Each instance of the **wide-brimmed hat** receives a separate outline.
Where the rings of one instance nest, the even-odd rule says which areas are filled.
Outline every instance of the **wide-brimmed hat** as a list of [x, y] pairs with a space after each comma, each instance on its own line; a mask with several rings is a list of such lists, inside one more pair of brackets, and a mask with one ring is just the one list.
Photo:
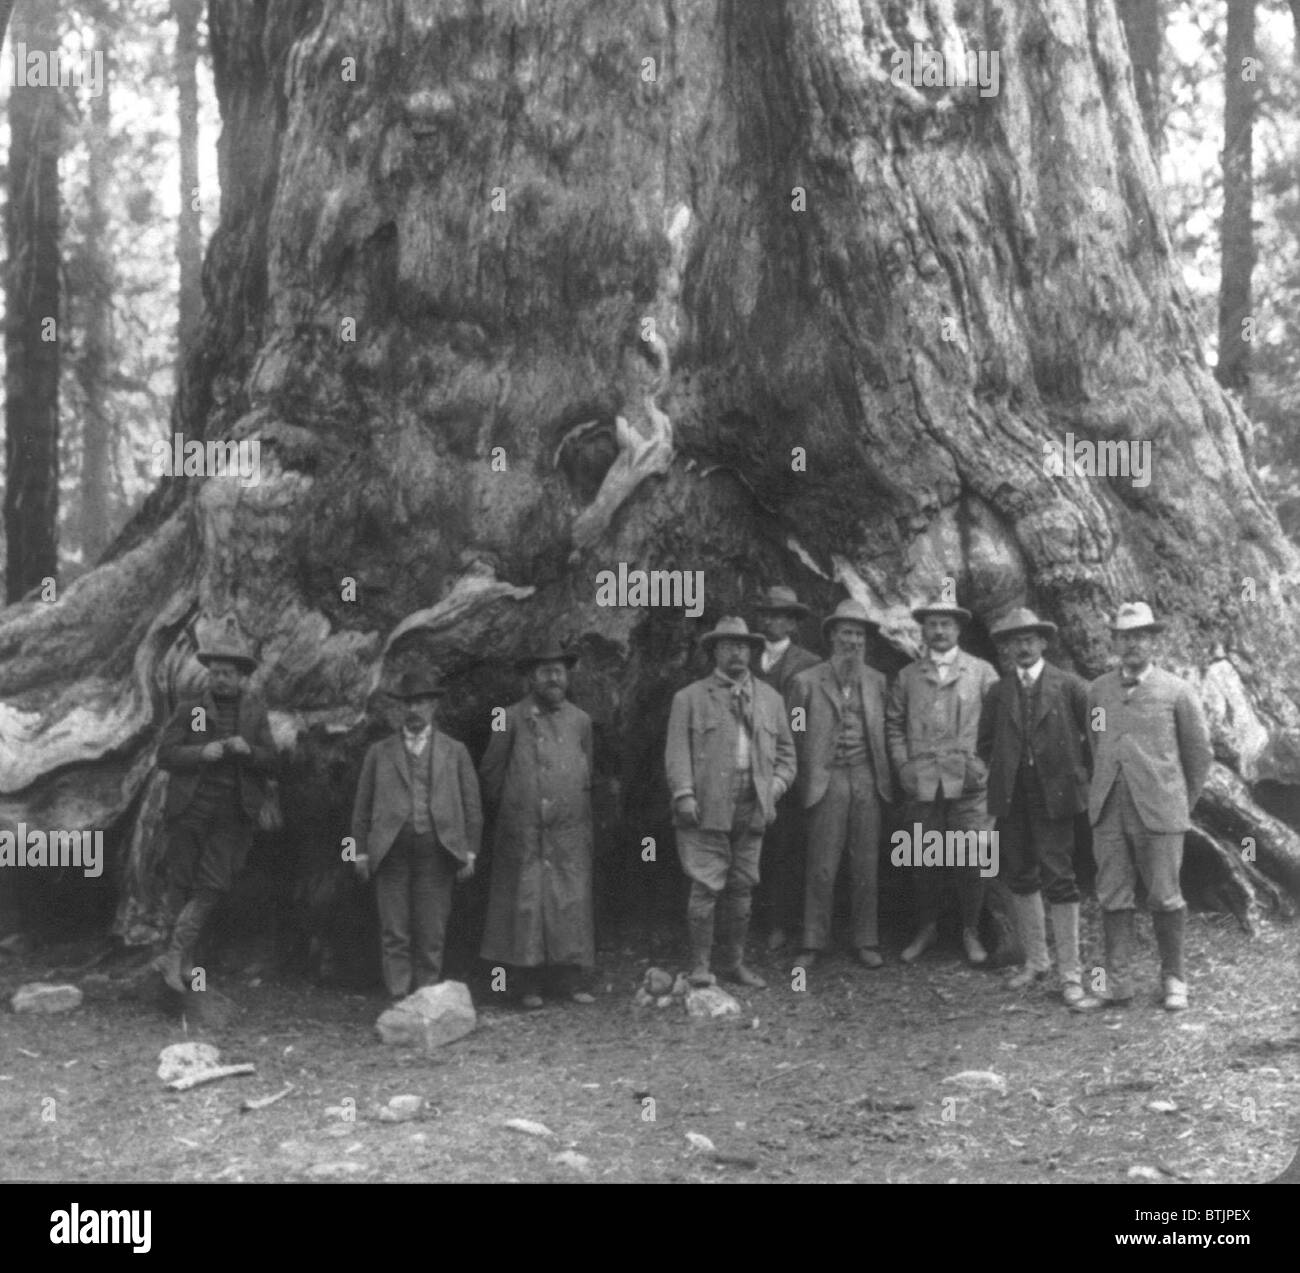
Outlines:
[[1040, 619], [1031, 609], [1021, 607], [1013, 610], [993, 625], [989, 633], [995, 641], [1001, 640], [1023, 632], [1035, 632], [1046, 640], [1051, 640], [1056, 634], [1058, 630], [1056, 625], [1050, 621]]
[[751, 633], [743, 619], [735, 616], [724, 616], [718, 620], [713, 630], [700, 637], [700, 644], [706, 651], [710, 650], [713, 644], [720, 640], [726, 639], [746, 642], [756, 652], [761, 652], [765, 647], [765, 639], [760, 633]]
[[578, 663], [579, 657], [576, 652], [558, 640], [550, 640], [537, 643], [527, 653], [516, 660], [516, 668], [521, 672], [528, 672], [537, 665], [544, 662], [562, 662], [570, 669]]
[[406, 700], [431, 696], [442, 696], [445, 692], [436, 673], [425, 670], [416, 670], [404, 673], [392, 693], [395, 698]]
[[1117, 612], [1114, 620], [1110, 625], [1111, 632], [1118, 632], [1148, 630], [1159, 633], [1165, 629], [1164, 623], [1155, 619], [1148, 604], [1143, 602], [1122, 603]]
[[823, 637], [829, 638], [831, 628], [838, 623], [849, 622], [863, 625], [869, 633], [880, 631], [880, 625], [876, 620], [872, 619], [863, 605], [851, 598], [839, 603], [834, 611], [822, 620]]
[[233, 614], [228, 614], [219, 619], [200, 619], [195, 626], [198, 648], [195, 656], [205, 667], [218, 660], [232, 662], [243, 671], [250, 672], [259, 665]]
[[793, 589], [778, 585], [767, 588], [766, 593], [762, 594], [755, 605], [755, 610], [759, 613], [785, 613], [801, 618], [810, 614], [810, 608], [799, 601]]
[[913, 618], [919, 623], [923, 623], [926, 617], [932, 615], [953, 617], [964, 623], [968, 623], [972, 617], [972, 613], [965, 608], [945, 600], [941, 597], [935, 597], [913, 608], [911, 612]]

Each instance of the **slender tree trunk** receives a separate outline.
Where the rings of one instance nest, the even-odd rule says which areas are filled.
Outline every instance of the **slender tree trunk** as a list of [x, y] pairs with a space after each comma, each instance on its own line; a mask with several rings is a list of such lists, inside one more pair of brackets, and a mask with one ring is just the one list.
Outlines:
[[112, 198], [111, 124], [109, 42], [102, 26], [97, 33], [96, 46], [103, 50], [105, 62], [103, 92], [90, 98], [90, 126], [87, 134], [88, 154], [86, 234], [85, 253], [89, 268], [84, 347], [77, 368], [84, 405], [83, 443], [81, 461], [79, 538], [86, 566], [92, 565], [108, 541], [113, 423], [107, 408], [107, 377], [112, 357], [112, 318], [115, 289], [115, 268], [108, 242], [109, 222], [107, 207]]
[[[60, 87], [14, 83], [9, 98], [10, 150], [6, 231], [9, 257], [6, 285], [6, 478], [4, 508], [6, 538], [6, 596], [12, 602], [57, 573], [59, 314], [59, 220]], [[49, 60], [58, 48], [57, 8], [43, 0], [21, 0], [13, 16], [13, 42]]]
[[1164, 34], [1164, 17], [1161, 0], [1117, 0], [1117, 5], [1124, 28], [1132, 63], [1135, 92], [1149, 142], [1154, 153], [1159, 154], [1164, 150], [1160, 69]]
[[175, 74], [178, 91], [180, 177], [180, 212], [177, 234], [177, 252], [180, 274], [178, 340], [178, 372], [196, 334], [202, 307], [201, 276], [202, 263], [201, 214], [199, 207], [198, 146], [198, 91], [197, 87], [198, 29], [202, 0], [172, 0], [172, 12], [177, 24]]
[[1255, 0], [1228, 0], [1225, 52], [1225, 93], [1223, 169], [1223, 211], [1221, 225], [1221, 277], [1218, 322], [1218, 359], [1215, 374], [1221, 385], [1245, 393], [1248, 387], [1251, 361], [1251, 285], [1255, 254], [1253, 232], [1253, 128], [1255, 89]]

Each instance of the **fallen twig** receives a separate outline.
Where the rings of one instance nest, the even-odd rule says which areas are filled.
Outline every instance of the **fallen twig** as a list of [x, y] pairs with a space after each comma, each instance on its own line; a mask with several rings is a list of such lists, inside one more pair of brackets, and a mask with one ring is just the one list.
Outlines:
[[255, 1073], [255, 1065], [250, 1063], [235, 1065], [214, 1067], [172, 1081], [167, 1084], [169, 1089], [177, 1091], [188, 1090], [197, 1086], [229, 1077]]
[[295, 1089], [293, 1084], [288, 1084], [279, 1092], [264, 1097], [245, 1099], [241, 1105], [241, 1112], [248, 1112], [257, 1111], [268, 1107], [281, 1099]]
[[779, 1078], [784, 1077], [808, 1066], [818, 1063], [817, 1059], [815, 1058], [790, 1067], [784, 1070], [781, 1070], [757, 1080], [758, 1085]]

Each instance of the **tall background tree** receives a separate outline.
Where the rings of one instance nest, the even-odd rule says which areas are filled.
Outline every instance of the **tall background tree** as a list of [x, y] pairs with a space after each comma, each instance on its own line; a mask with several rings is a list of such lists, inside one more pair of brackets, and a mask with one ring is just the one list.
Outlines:
[[201, 205], [198, 162], [199, 100], [197, 72], [199, 53], [199, 23], [203, 0], [172, 0], [172, 11], [177, 27], [175, 51], [175, 76], [178, 98], [180, 177], [180, 206], [177, 240], [177, 255], [179, 266], [179, 285], [178, 356], [182, 361], [196, 333], [202, 304], [201, 285], [202, 249]]
[[[6, 422], [4, 519], [6, 538], [6, 596], [12, 602], [58, 573], [57, 539], [60, 331], [59, 277], [60, 255], [59, 165], [61, 126], [59, 89], [46, 83], [20, 82], [28, 77], [16, 76], [9, 97], [10, 142], [6, 215], [7, 266], [5, 288]], [[34, 52], [39, 62], [52, 63], [59, 46], [56, 6], [36, 0], [20, 0], [11, 18], [11, 43]]]
[[[1300, 889], [1296, 836], [1259, 805], [1260, 785], [1300, 786], [1300, 718], [1288, 692], [1300, 633], [1288, 601], [1300, 572], [1243, 448], [1248, 422], [1208, 367], [1172, 248], [1119, 19], [1112, 6], [1023, 0], [942, 17], [931, 6], [737, 0], [692, 4], [486, 1], [470, 8], [372, 0], [214, 1], [209, 36], [221, 109], [221, 215], [205, 264], [206, 305], [183, 375], [172, 424], [190, 438], [259, 442], [261, 481], [166, 479], [94, 571], [57, 606], [19, 605], [0, 615], [0, 819], [110, 828], [121, 890], [117, 929], [132, 938], [147, 934], [162, 785], [151, 766], [160, 722], [197, 673], [188, 626], [199, 612], [234, 611], [263, 654], [257, 678], [291, 761], [282, 849], [310, 898], [350, 879], [339, 853], [356, 766], [393, 675], [414, 659], [446, 674], [445, 725], [480, 750], [495, 707], [518, 694], [510, 664], [539, 632], [560, 631], [582, 646], [574, 694], [597, 721], [603, 891], [622, 899], [676, 877], [660, 757], [670, 693], [692, 675], [694, 636], [777, 579], [826, 610], [847, 590], [882, 616], [878, 662], [893, 667], [917, 650], [909, 603], [949, 578], [979, 618], [968, 639], [989, 655], [986, 623], [1024, 602], [1061, 624], [1064, 660], [1092, 675], [1108, 658], [1107, 612], [1140, 595], [1170, 618], [1172, 657], [1204, 686], [1220, 761], [1188, 855], [1206, 891], [1240, 908], [1278, 893], [1234, 848], [1247, 825], [1273, 878]], [[704, 571], [705, 615], [599, 605], [594, 576], [620, 566]], [[928, 47], [999, 52], [996, 95], [890, 77], [895, 53]], [[1151, 483], [1047, 475], [1044, 444], [1149, 442]]]
[[1260, 70], [1255, 64], [1255, 0], [1227, 0], [1227, 25], [1224, 80], [1223, 207], [1221, 226], [1221, 269], [1216, 376], [1224, 387], [1243, 392], [1248, 386], [1251, 359], [1249, 354], [1256, 333], [1245, 325], [1259, 321], [1252, 312], [1251, 287], [1255, 258], [1253, 218], [1253, 140], [1255, 85]]

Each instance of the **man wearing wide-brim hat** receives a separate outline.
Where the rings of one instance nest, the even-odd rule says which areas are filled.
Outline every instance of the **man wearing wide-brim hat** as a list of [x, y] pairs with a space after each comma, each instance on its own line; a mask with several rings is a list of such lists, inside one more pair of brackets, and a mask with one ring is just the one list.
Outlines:
[[436, 727], [436, 707], [444, 689], [435, 673], [421, 669], [404, 672], [393, 695], [401, 704], [400, 729], [368, 748], [361, 769], [352, 813], [351, 834], [356, 847], [355, 868], [361, 880], [374, 879], [381, 940], [381, 966], [386, 991], [394, 1001], [442, 979], [446, 930], [456, 881], [472, 878], [480, 848], [483, 822], [479, 790], [473, 765], [465, 746]]
[[232, 614], [219, 621], [203, 619], [196, 626], [199, 639], [196, 659], [206, 668], [206, 688], [200, 696], [182, 701], [163, 731], [157, 755], [158, 767], [170, 774], [165, 811], [168, 938], [156, 965], [169, 988], [180, 993], [191, 986], [191, 962], [206, 920], [231, 887], [250, 850], [268, 779], [277, 771], [277, 757], [264, 703], [247, 689], [247, 677], [258, 665]]
[[976, 932], [984, 901], [985, 880], [977, 863], [924, 865], [921, 841], [953, 842], [954, 836], [987, 836], [992, 824], [986, 809], [987, 772], [977, 753], [978, 725], [984, 699], [999, 677], [992, 665], [958, 648], [958, 636], [972, 613], [944, 594], [912, 609], [913, 617], [921, 624], [925, 655], [901, 670], [891, 690], [886, 711], [886, 740], [904, 800], [904, 828], [910, 838], [907, 855], [895, 843], [890, 863], [911, 863], [917, 911], [917, 931], [902, 955], [903, 962], [913, 962], [935, 943], [945, 887], [955, 888], [960, 911], [963, 949], [971, 964], [983, 964], [988, 958]]
[[[769, 925], [767, 948], [775, 951], [785, 946], [788, 934], [802, 926], [804, 821], [796, 794], [791, 790], [778, 801], [776, 819], [768, 828], [763, 841], [760, 883], [756, 892], [756, 908]], [[795, 676], [820, 662], [817, 656], [793, 641], [800, 623], [810, 612], [790, 587], [778, 585], [768, 588], [755, 605], [757, 624], [764, 636], [764, 647], [753, 673], [786, 698]]]
[[1043, 654], [1058, 629], [1023, 606], [1002, 617], [989, 629], [1008, 670], [986, 697], [979, 726], [978, 754], [988, 767], [988, 812], [997, 819], [1000, 853], [1000, 875], [1010, 891], [1017, 930], [1025, 955], [1024, 965], [1005, 984], [1016, 990], [1046, 979], [1050, 971], [1043, 895], [1049, 904], [1064, 1002], [1072, 1006], [1084, 998], [1079, 950], [1079, 892], [1073, 866], [1075, 816], [1086, 809], [1090, 763], [1086, 683], [1080, 678], [1045, 661]]
[[693, 985], [711, 985], [716, 911], [720, 909], [720, 974], [756, 990], [766, 983], [744, 963], [753, 889], [759, 879], [759, 858], [763, 832], [775, 817], [777, 802], [795, 780], [795, 752], [783, 701], [773, 688], [752, 676], [751, 663], [765, 647], [763, 637], [750, 631], [742, 618], [726, 616], [700, 642], [715, 664], [712, 673], [677, 692], [672, 702], [664, 757], [680, 859], [691, 884], [688, 911]]
[[1144, 601], [1121, 604], [1111, 629], [1120, 667], [1097, 678], [1087, 692], [1094, 766], [1087, 811], [1093, 827], [1093, 851], [1097, 866], [1096, 890], [1102, 910], [1106, 952], [1105, 982], [1075, 1007], [1123, 1006], [1131, 1001], [1137, 880], [1143, 880], [1160, 956], [1164, 1008], [1174, 1011], [1188, 1007], [1188, 990], [1183, 951], [1186, 909], [1179, 885], [1184, 836], [1213, 758], [1206, 722], [1194, 687], [1153, 664], [1157, 635], [1164, 629]]
[[893, 801], [894, 789], [884, 732], [886, 677], [865, 662], [867, 638], [880, 627], [859, 602], [845, 599], [823, 621], [823, 631], [831, 651], [830, 658], [796, 676], [788, 698], [788, 707], [801, 713], [802, 728], [794, 731], [798, 761], [797, 790], [807, 818], [807, 863], [802, 948], [795, 965], [809, 968], [829, 944], [835, 883], [843, 857], [848, 857], [851, 889], [851, 944], [859, 962], [870, 969], [882, 966], [878, 935], [878, 885], [880, 840], [883, 821], [882, 800]]
[[504, 730], [493, 732], [479, 771], [484, 798], [497, 812], [491, 847], [491, 885], [481, 957], [514, 970], [505, 977], [508, 990], [512, 980], [525, 1008], [541, 1008], [547, 979], [557, 993], [580, 1004], [593, 1002], [582, 981], [594, 964], [593, 873], [593, 830], [590, 792], [594, 770], [591, 717], [567, 699], [569, 675], [578, 660], [576, 652], [555, 640], [537, 644], [516, 666], [527, 679], [529, 693], [504, 712]]

